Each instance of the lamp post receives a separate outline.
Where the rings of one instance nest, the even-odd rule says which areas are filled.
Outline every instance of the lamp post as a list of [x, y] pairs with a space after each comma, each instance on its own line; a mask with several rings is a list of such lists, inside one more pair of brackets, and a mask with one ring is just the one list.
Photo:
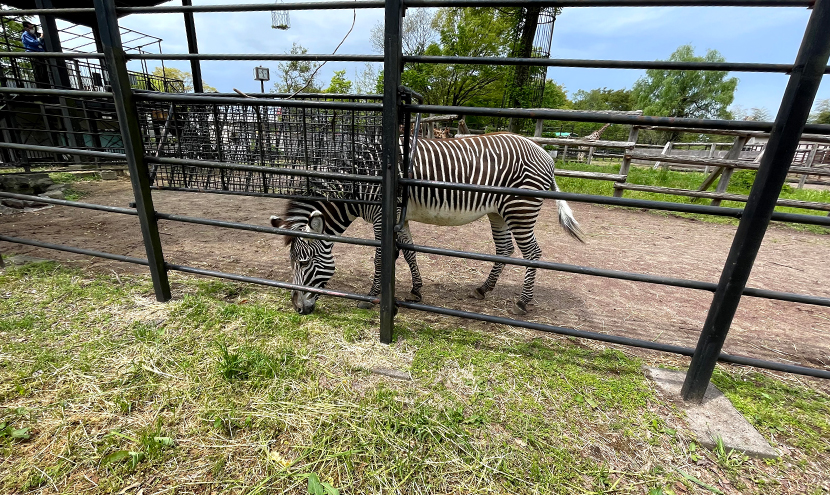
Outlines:
[[254, 72], [255, 80], [260, 81], [261, 85], [261, 92], [264, 93], [264, 82], [270, 80], [270, 76], [269, 69], [265, 67], [256, 67]]

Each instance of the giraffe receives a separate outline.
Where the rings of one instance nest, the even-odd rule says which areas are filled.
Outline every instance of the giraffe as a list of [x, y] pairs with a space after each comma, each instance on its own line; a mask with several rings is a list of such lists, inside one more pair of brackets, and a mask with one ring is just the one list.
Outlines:
[[[599, 129], [595, 131], [583, 138], [585, 140], [590, 141], [594, 141], [598, 140], [603, 133], [611, 124], [607, 123]], [[581, 150], [578, 154], [577, 160], [581, 162], [585, 160], [585, 152]]]

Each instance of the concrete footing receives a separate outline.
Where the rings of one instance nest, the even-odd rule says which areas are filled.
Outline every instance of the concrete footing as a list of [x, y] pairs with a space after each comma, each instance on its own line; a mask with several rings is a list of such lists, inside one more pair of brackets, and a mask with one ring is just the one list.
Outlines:
[[734, 450], [752, 457], [767, 458], [776, 458], [780, 455], [764, 438], [734, 407], [731, 403], [711, 382], [701, 404], [686, 402], [681, 398], [681, 390], [685, 377], [685, 372], [654, 368], [646, 368], [648, 374], [655, 383], [663, 396], [670, 400], [686, 413], [686, 423], [702, 445], [710, 449], [715, 447], [717, 438], [721, 439], [726, 451]]

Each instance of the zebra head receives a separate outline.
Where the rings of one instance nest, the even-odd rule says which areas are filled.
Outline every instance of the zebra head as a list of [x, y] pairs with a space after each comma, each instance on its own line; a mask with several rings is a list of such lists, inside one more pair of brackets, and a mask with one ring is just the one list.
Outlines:
[[[333, 242], [290, 236], [286, 236], [286, 242], [289, 247], [289, 254], [293, 277], [292, 284], [320, 288], [324, 288], [333, 275], [335, 270], [334, 259], [332, 253]], [[315, 209], [299, 217], [296, 211], [289, 212], [289, 216], [285, 219], [275, 216], [271, 216], [271, 224], [275, 227], [320, 234], [324, 231], [324, 218], [321, 212]], [[298, 313], [304, 315], [313, 312], [319, 294], [295, 289], [292, 293], [292, 304]]]

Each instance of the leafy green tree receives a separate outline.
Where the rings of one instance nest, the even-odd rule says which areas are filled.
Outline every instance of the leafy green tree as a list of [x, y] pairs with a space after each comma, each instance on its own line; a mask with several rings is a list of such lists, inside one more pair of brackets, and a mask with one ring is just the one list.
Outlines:
[[345, 77], [346, 69], [338, 71], [335, 71], [332, 77], [328, 88], [324, 89], [326, 93], [341, 94], [346, 94], [351, 93], [352, 87], [352, 82]]
[[543, 108], [560, 109], [568, 109], [572, 107], [572, 105], [567, 96], [567, 92], [563, 86], [548, 78], [545, 83], [544, 93], [542, 105]]
[[825, 99], [819, 101], [816, 106], [816, 111], [811, 118], [812, 123], [821, 124], [830, 124], [830, 99]]
[[[729, 118], [727, 108], [733, 101], [738, 82], [738, 78], [728, 77], [727, 71], [708, 71], [651, 69], [646, 71], [646, 75], [635, 83], [632, 95], [636, 102], [636, 107], [642, 109], [646, 115], [692, 118]], [[692, 45], [682, 45], [670, 56], [669, 61], [697, 62], [724, 62], [725, 58], [715, 50], [708, 50], [704, 57], [696, 56]]]
[[[192, 74], [173, 67], [155, 67], [151, 74], [158, 77], [170, 80], [174, 80], [183, 81], [183, 92], [192, 92], [194, 88]], [[156, 81], [151, 82], [154, 87], [149, 89], [153, 89], [157, 91], [175, 92], [176, 88], [164, 87]], [[202, 82], [205, 92], [217, 92], [216, 88], [209, 85], [203, 81]]]
[[[277, 75], [277, 80], [274, 85], [275, 92], [284, 92], [288, 93], [303, 92], [313, 93], [320, 92], [320, 86], [317, 80], [317, 76], [316, 71], [319, 65], [311, 61], [303, 61], [293, 60], [278, 64]], [[292, 47], [290, 54], [306, 54], [309, 50], [295, 42]]]
[[597, 88], [589, 91], [579, 90], [573, 95], [573, 108], [580, 110], [600, 110], [629, 111], [634, 109], [634, 103], [631, 90], [624, 89], [614, 90], [606, 88]]

